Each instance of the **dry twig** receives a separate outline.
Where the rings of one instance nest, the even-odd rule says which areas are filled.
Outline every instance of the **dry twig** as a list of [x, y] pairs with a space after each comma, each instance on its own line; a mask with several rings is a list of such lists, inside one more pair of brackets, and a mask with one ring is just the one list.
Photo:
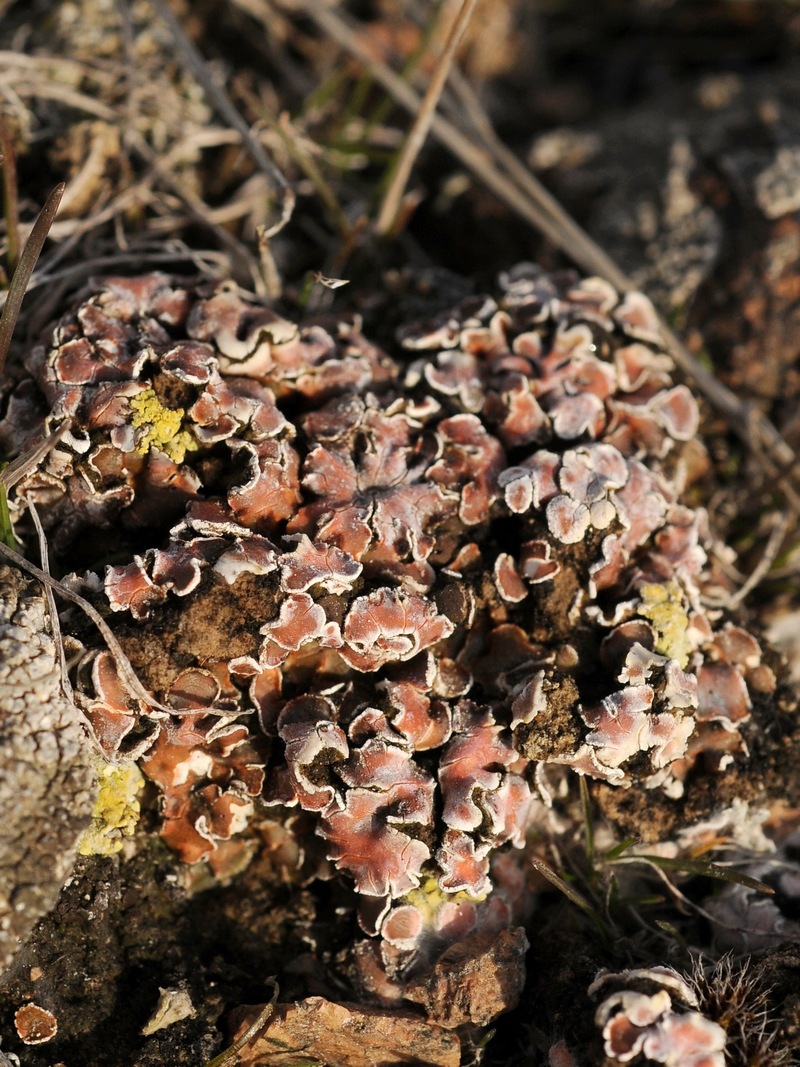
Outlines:
[[0, 148], [2, 155], [3, 201], [6, 226], [7, 267], [10, 274], [16, 269], [19, 256], [19, 237], [18, 192], [15, 155], [12, 141], [6, 121], [0, 115]]
[[35, 222], [9, 286], [0, 321], [0, 375], [3, 369], [22, 302], [39, 255], [53, 223], [65, 187], [62, 182], [53, 189]]
[[[144, 688], [122, 647], [103, 617], [91, 603], [82, 596], [50, 576], [46, 571], [38, 567], [17, 552], [0, 542], [0, 555], [24, 572], [35, 578], [45, 586], [51, 588], [55, 593], [79, 607], [89, 618], [100, 632], [114, 660], [121, 680], [127, 685], [134, 696], [150, 709], [150, 715], [156, 710], [168, 715], [174, 713], [174, 709], [161, 703]], [[186, 711], [209, 709], [189, 708]]]
[[460, 10], [450, 29], [445, 46], [424, 96], [421, 106], [409, 132], [382, 202], [375, 225], [375, 232], [384, 237], [392, 231], [401, 209], [403, 195], [416, 159], [424, 144], [431, 126], [439, 100], [450, 72], [457, 49], [472, 16], [477, 0], [463, 0]]
[[794, 516], [784, 513], [773, 516], [772, 528], [766, 545], [760, 559], [746, 579], [736, 591], [719, 598], [714, 605], [729, 610], [733, 610], [739, 607], [751, 592], [766, 578], [779, 554], [782, 546], [792, 524]]
[[254, 1021], [236, 1041], [233, 1045], [226, 1049], [212, 1060], [206, 1067], [227, 1067], [238, 1058], [238, 1052], [264, 1029], [265, 1025], [273, 1014], [279, 993], [279, 987], [277, 981], [274, 977], [269, 977], [265, 981], [272, 986], [272, 995]]

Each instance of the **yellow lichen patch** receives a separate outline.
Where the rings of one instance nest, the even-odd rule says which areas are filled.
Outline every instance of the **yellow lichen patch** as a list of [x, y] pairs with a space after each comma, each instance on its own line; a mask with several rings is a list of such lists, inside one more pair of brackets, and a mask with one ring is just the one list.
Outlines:
[[92, 822], [81, 838], [79, 849], [81, 855], [113, 855], [122, 849], [124, 837], [132, 835], [140, 815], [138, 794], [144, 785], [144, 778], [134, 762], [118, 766], [103, 763], [98, 769], [99, 791], [93, 813]]
[[450, 902], [465, 902], [469, 901], [476, 903], [486, 899], [486, 893], [478, 897], [472, 896], [463, 890], [453, 893], [442, 890], [435, 877], [428, 877], [417, 888], [412, 890], [403, 898], [405, 903], [412, 905], [417, 908], [427, 925], [432, 925], [436, 914], [443, 904]]
[[689, 620], [681, 588], [677, 581], [673, 580], [666, 583], [649, 583], [642, 586], [639, 591], [642, 601], [637, 612], [650, 621], [655, 632], [655, 652], [677, 661], [682, 669], [687, 666], [692, 647], [688, 636]]
[[136, 450], [144, 456], [152, 447], [164, 453], [178, 465], [183, 462], [186, 452], [197, 450], [198, 444], [189, 432], [180, 428], [185, 413], [183, 408], [171, 409], [165, 407], [158, 398], [154, 390], [149, 387], [129, 400], [133, 411], [132, 424], [135, 428], [144, 430]]

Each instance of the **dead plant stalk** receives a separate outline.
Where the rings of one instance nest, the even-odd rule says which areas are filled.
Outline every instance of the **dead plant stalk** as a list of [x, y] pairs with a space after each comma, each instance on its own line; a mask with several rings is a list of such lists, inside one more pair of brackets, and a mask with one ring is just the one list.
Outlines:
[[463, 0], [460, 10], [451, 27], [443, 50], [422, 101], [420, 109], [403, 146], [393, 175], [382, 202], [374, 229], [378, 235], [385, 236], [391, 233], [401, 210], [403, 195], [416, 160], [430, 131], [438, 103], [450, 73], [457, 49], [474, 11], [477, 0]]

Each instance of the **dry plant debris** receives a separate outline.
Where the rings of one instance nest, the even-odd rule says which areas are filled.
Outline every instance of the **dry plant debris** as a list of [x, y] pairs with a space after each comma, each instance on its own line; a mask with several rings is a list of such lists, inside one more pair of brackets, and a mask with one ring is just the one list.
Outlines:
[[[461, 1048], [458, 1038], [444, 1029], [408, 1013], [383, 1011], [345, 1003], [334, 1004], [321, 997], [313, 997], [292, 1005], [277, 1005], [264, 1033], [240, 1052], [238, 1062], [243, 1067], [291, 1067], [301, 1057], [312, 1062], [346, 1064], [350, 1067], [374, 1067], [375, 1063], [401, 1062], [422, 1063], [435, 1067], [457, 1067], [461, 1061]], [[243, 1009], [240, 1029], [244, 1031], [261, 1009]]]

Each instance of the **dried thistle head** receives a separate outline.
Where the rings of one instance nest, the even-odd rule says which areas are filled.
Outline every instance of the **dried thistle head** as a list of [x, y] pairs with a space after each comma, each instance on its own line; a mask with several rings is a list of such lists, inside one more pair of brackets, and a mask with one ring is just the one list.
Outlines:
[[726, 1052], [727, 1062], [738, 1067], [782, 1067], [794, 1062], [794, 1054], [785, 1042], [780, 1020], [773, 1006], [772, 990], [753, 957], [735, 960], [732, 954], [727, 954], [710, 966], [704, 965], [700, 957], [696, 957], [690, 978], [703, 1013], [723, 1028], [727, 1034]]

